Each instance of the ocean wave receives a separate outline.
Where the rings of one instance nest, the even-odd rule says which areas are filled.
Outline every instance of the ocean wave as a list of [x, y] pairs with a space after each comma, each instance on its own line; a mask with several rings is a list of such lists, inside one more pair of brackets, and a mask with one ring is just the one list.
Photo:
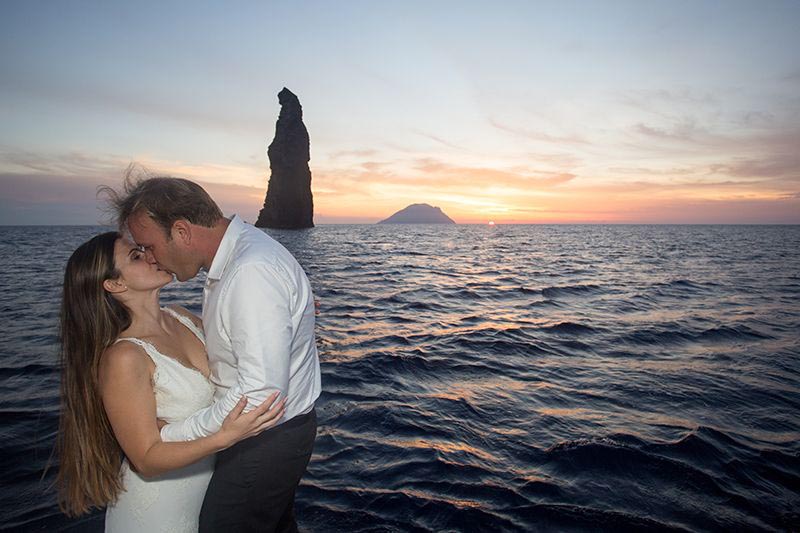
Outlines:
[[[445, 230], [332, 225], [301, 232], [283, 231], [272, 234], [299, 258], [322, 305], [317, 324], [323, 390], [316, 403], [319, 426], [315, 452], [298, 493], [296, 508], [301, 529], [308, 531], [438, 531], [799, 530], [800, 426], [795, 415], [800, 407], [800, 345], [795, 334], [800, 317], [795, 264], [800, 260], [800, 229], [752, 227], [564, 226], [453, 227]], [[9, 511], [0, 526], [44, 530], [85, 526], [59, 516], [52, 491], [43, 494], [38, 485], [58, 427], [59, 378], [55, 338], [60, 277], [69, 252], [96, 230], [92, 228], [54, 230], [0, 228], [0, 252], [11, 264], [0, 291], [0, 307], [12, 314], [2, 325], [3, 361], [0, 382], [3, 447], [0, 464], [7, 477], [1, 493]], [[168, 286], [162, 292], [163, 300], [201, 310], [203, 278]], [[32, 281], [24, 261], [50, 266]], [[764, 259], [744, 261], [743, 248]]]
[[576, 285], [556, 286], [546, 287], [541, 290], [542, 295], [546, 298], [554, 299], [575, 296], [583, 296], [591, 294], [597, 294], [603, 291], [603, 287], [596, 284], [583, 284], [581, 285]]
[[541, 329], [548, 332], [553, 333], [571, 335], [582, 335], [598, 333], [599, 330], [590, 326], [571, 322], [562, 322], [554, 325], [542, 328]]
[[620, 341], [637, 344], [666, 345], [684, 343], [720, 343], [758, 341], [772, 338], [771, 336], [742, 325], [732, 326], [721, 326], [699, 331], [691, 330], [681, 324], [669, 324], [633, 330], [622, 337]]

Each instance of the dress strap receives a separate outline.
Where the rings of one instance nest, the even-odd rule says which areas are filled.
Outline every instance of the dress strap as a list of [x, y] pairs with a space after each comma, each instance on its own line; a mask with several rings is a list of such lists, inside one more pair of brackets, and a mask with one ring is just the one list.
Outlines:
[[160, 353], [153, 344], [147, 341], [134, 337], [122, 337], [116, 340], [114, 344], [124, 341], [130, 342], [139, 346], [140, 346], [151, 359], [156, 364], [158, 364], [158, 358], [161, 357], [167, 358], [168, 357]]
[[168, 307], [161, 308], [184, 325], [205, 345], [205, 340], [203, 331], [199, 328], [196, 325], [191, 319], [184, 315]]

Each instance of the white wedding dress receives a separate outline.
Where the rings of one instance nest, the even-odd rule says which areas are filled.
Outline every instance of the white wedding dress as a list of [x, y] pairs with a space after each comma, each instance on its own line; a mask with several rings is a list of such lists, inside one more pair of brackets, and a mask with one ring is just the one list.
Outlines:
[[[113, 533], [197, 532], [199, 516], [206, 489], [213, 472], [215, 457], [212, 455], [186, 467], [146, 480], [132, 470], [126, 459], [123, 463], [121, 473], [124, 490], [119, 496], [117, 501], [106, 508], [105, 531]], [[160, 353], [152, 344], [137, 338], [121, 338], [116, 342], [125, 341], [132, 342], [142, 347], [155, 364], [155, 372], [153, 376], [158, 418], [170, 423], [180, 421], [213, 402], [214, 386], [202, 373]], [[163, 309], [187, 327], [205, 344], [203, 333], [190, 319], [168, 308]]]

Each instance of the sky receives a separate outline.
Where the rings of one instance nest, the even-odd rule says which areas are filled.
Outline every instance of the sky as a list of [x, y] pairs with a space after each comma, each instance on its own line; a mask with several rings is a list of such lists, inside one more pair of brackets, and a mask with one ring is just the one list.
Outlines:
[[286, 86], [300, 98], [311, 141], [311, 167], [316, 223], [373, 223], [413, 203], [433, 204], [460, 223], [800, 223], [800, 1], [503, 2], [436, 1], [370, 2], [90, 2], [33, 0], [0, 2], [0, 224], [94, 224], [105, 221], [98, 185], [120, 186], [125, 169], [132, 163], [153, 173], [186, 177], [202, 184], [226, 212], [254, 222], [264, 201], [270, 171], [266, 153], [280, 109], [276, 93]]

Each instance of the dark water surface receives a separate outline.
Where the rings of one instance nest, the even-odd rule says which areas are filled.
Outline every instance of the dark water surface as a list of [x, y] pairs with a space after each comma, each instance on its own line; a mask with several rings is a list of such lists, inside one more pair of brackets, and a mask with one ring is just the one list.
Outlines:
[[[800, 226], [324, 226], [305, 231], [270, 231], [303, 263], [322, 306], [318, 322], [324, 389], [317, 406], [320, 425], [315, 454], [296, 498], [300, 527], [309, 531], [525, 531], [548, 530], [799, 530], [800, 518]], [[51, 452], [58, 418], [57, 320], [63, 267], [72, 249], [101, 229], [86, 227], [0, 227], [0, 415], [1, 527], [27, 530], [102, 527], [102, 514], [77, 523], [60, 517], [42, 470]], [[163, 300], [200, 312], [201, 280], [164, 289]]]

